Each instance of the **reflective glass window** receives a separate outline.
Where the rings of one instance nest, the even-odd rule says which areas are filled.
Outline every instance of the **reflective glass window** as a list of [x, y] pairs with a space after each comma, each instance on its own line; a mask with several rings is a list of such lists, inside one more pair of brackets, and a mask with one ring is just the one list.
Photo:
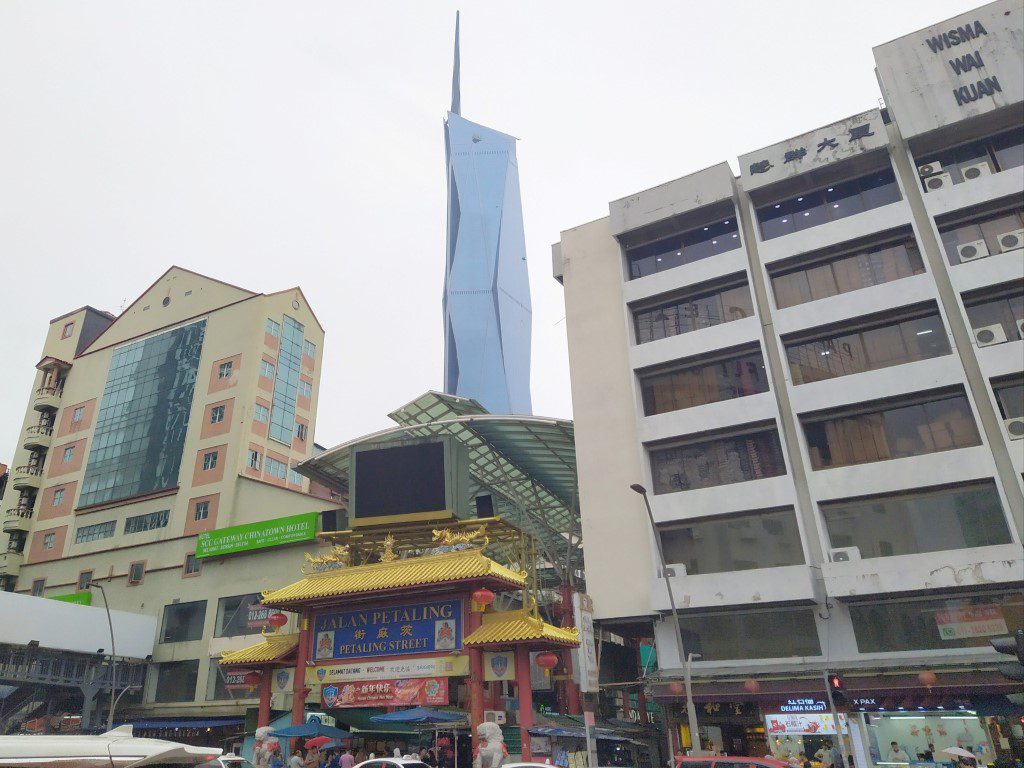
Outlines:
[[196, 375], [205, 333], [205, 320], [116, 348], [113, 354], [95, 428], [79, 502], [83, 507], [171, 488], [177, 485], [181, 459], [193, 397]]
[[739, 248], [741, 244], [735, 217], [729, 218], [703, 226], [652, 243], [626, 248], [626, 255], [630, 268], [630, 279], [634, 279], [704, 259], [712, 256]]
[[640, 344], [693, 331], [753, 316], [753, 305], [748, 285], [744, 283], [712, 290], [686, 294], [658, 304], [634, 309], [633, 314], [637, 343]]
[[[976, 251], [979, 250], [978, 241], [983, 241], [983, 248], [990, 254], [998, 254], [1006, 250], [1014, 250], [1024, 245], [1024, 235], [1020, 235], [1024, 227], [1024, 208], [976, 217], [969, 221], [940, 227], [940, 235], [948, 262], [952, 265], [964, 263], [960, 253], [961, 246], [974, 245]], [[1003, 236], [1017, 233], [1016, 244], [1008, 247], [1014, 240], [1003, 241]]]
[[761, 511], [723, 518], [698, 519], [683, 525], [673, 525], [660, 531], [666, 562], [685, 566], [687, 575], [703, 574], [804, 564], [804, 556], [795, 514], [792, 508], [780, 510]]
[[199, 521], [207, 519], [209, 516], [209, 507], [210, 509], [209, 501], [200, 501], [195, 503], [194, 508], [194, 521]]
[[940, 164], [942, 172], [948, 173], [952, 182], [956, 185], [965, 181], [964, 172], [968, 166], [986, 164], [990, 173], [995, 173], [1024, 165], [1024, 134], [1018, 128], [1006, 132], [958, 146], [951, 149], [925, 155], [914, 159], [918, 166], [936, 163]]
[[951, 598], [902, 600], [890, 597], [885, 600], [851, 604], [849, 609], [859, 653], [870, 653], [967, 648], [989, 649], [989, 638], [1007, 634], [1024, 625], [1024, 592], [1014, 590]]
[[253, 634], [258, 634], [266, 625], [270, 610], [261, 604], [261, 596], [258, 592], [244, 595], [220, 598], [218, 604], [215, 631], [215, 637], [222, 637]]
[[746, 434], [694, 442], [663, 448], [651, 448], [650, 456], [655, 494], [670, 493], [784, 475], [786, 470], [778, 435], [775, 428]]
[[76, 532], [75, 543], [81, 543], [113, 537], [116, 529], [116, 521], [109, 521], [107, 522], [79, 527]]
[[994, 385], [993, 390], [1003, 419], [1024, 418], [1024, 381], [1017, 380]]
[[265, 332], [277, 338], [280, 334], [281, 328], [281, 324], [272, 319], [268, 318], [266, 322]]
[[820, 507], [833, 548], [857, 547], [862, 558], [869, 558], [923, 553], [1011, 543], [1010, 534], [997, 490], [991, 481], [971, 485], [889, 496], [822, 503]]
[[803, 657], [816, 657], [822, 654], [814, 617], [815, 608], [775, 608], [752, 611], [730, 611], [726, 613], [686, 614], [679, 617], [685, 651], [701, 655], [701, 661], [722, 661], [726, 660]]
[[126, 534], [136, 533], [166, 527], [169, 521], [170, 510], [163, 510], [155, 512], [129, 517], [125, 519], [124, 532]]
[[154, 696], [154, 701], [159, 703], [194, 701], [198, 677], [199, 660], [182, 661], [164, 662], [157, 664], [156, 690]]
[[[1021, 326], [1024, 321], [1024, 291], [1019, 287], [987, 294], [971, 299], [965, 299], [966, 314], [973, 330], [991, 329], [995, 326], [1001, 327], [1005, 340], [1012, 341], [1024, 338]], [[999, 343], [1001, 339], [994, 339], [992, 343]]]
[[163, 614], [163, 620], [161, 642], [167, 643], [198, 640], [202, 638], [205, 619], [206, 601], [185, 602], [166, 605]]
[[255, 404], [253, 413], [255, 421], [266, 423], [269, 421], [269, 409], [264, 406], [259, 404]]
[[292, 438], [302, 354], [304, 326], [286, 314], [282, 330], [269, 428], [269, 435], [271, 439], [290, 445]]
[[768, 391], [768, 382], [762, 354], [758, 351], [714, 361], [706, 361], [688, 365], [684, 364], [671, 369], [641, 374], [640, 381], [645, 415], [653, 415], [745, 396]]

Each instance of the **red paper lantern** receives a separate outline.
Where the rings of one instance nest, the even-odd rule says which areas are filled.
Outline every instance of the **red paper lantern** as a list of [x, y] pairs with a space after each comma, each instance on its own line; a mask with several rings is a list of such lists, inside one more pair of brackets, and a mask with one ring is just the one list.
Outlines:
[[280, 612], [276, 612], [269, 615], [267, 619], [268, 623], [275, 628], [279, 628], [285, 625], [288, 621], [288, 617], [284, 614]]
[[743, 686], [746, 691], [750, 693], [756, 693], [760, 691], [761, 687], [760, 682], [754, 679], [748, 679], [744, 681]]
[[917, 678], [920, 683], [930, 689], [934, 685], [937, 683], [937, 675], [933, 671], [928, 670], [918, 673]]
[[535, 662], [537, 666], [547, 670], [552, 669], [558, 665], [559, 659], [555, 653], [549, 651], [537, 655]]
[[484, 606], [490, 605], [493, 601], [495, 597], [494, 593], [490, 590], [485, 588], [480, 588], [472, 593], [472, 597], [473, 601]]
[[243, 681], [247, 686], [252, 687], [259, 685], [262, 679], [261, 673], [257, 671], [251, 671], [244, 676]]
[[679, 682], [675, 681], [668, 684], [667, 688], [670, 693], [674, 695], [682, 695], [685, 691], [685, 686]]

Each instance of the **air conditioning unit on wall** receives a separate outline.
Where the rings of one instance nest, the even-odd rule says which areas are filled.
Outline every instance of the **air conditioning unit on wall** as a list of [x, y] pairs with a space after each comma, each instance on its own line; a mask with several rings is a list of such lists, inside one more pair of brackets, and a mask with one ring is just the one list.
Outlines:
[[973, 330], [976, 342], [979, 347], [983, 347], [1003, 343], [1007, 341], [1005, 330], [1001, 324], [996, 324], [979, 328]]
[[496, 710], [484, 710], [484, 722], [492, 722], [503, 726], [506, 722], [506, 714], [504, 711]]
[[998, 235], [997, 240], [1000, 247], [1000, 251], [1004, 253], [1010, 250], [1021, 248], [1024, 244], [1024, 229], [1020, 229]]
[[829, 560], [834, 563], [858, 561], [862, 559], [858, 547], [854, 546], [855, 547], [835, 548], [829, 550]]
[[983, 240], [978, 240], [956, 246], [961, 263], [964, 263], [990, 256], [986, 242]]
[[947, 189], [952, 186], [952, 179], [948, 173], [944, 172], [928, 177], [924, 180], [924, 185], [927, 192], [931, 192], [943, 189]]
[[983, 176], [991, 175], [992, 171], [990, 165], [985, 161], [976, 164], [965, 166], [961, 168], [961, 173], [965, 181], [969, 181], [974, 180]]
[[926, 178], [942, 172], [942, 165], [938, 162], [930, 162], [918, 166], [918, 172], [921, 178]]
[[1011, 440], [1019, 440], [1024, 439], [1024, 418], [1018, 418], [1005, 419], [1005, 424], [1008, 433]]

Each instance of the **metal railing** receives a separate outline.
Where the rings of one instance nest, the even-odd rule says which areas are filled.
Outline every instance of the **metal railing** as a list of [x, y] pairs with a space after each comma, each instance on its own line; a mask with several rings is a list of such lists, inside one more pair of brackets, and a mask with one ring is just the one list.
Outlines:
[[53, 432], [53, 427], [48, 425], [33, 425], [26, 428], [26, 435], [31, 436], [35, 435], [46, 436], [51, 436]]
[[[21, 684], [29, 683], [46, 685], [81, 686], [98, 679], [106, 679], [110, 669], [109, 657], [70, 653], [53, 649], [34, 649], [17, 646], [0, 646], [0, 680], [6, 683]], [[146, 664], [120, 659], [117, 668], [115, 688], [124, 688], [143, 685]]]
[[16, 517], [23, 518], [30, 518], [33, 514], [33, 507], [24, 505], [20, 505], [6, 510], [6, 516], [10, 518]]
[[37, 389], [34, 393], [38, 396], [44, 396], [48, 395], [58, 397], [62, 397], [63, 387], [49, 386], [44, 386]]
[[24, 465], [15, 468], [14, 475], [16, 476], [20, 475], [41, 476], [43, 471], [42, 465]]

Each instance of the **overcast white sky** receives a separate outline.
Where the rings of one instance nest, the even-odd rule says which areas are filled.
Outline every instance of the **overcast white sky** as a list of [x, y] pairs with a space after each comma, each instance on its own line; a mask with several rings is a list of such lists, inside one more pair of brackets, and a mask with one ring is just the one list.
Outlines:
[[85, 303], [117, 313], [173, 263], [265, 293], [300, 284], [328, 332], [316, 440], [329, 446], [388, 424], [385, 413], [442, 382], [441, 303], [445, 210], [442, 121], [449, 102], [454, 11], [462, 9], [462, 103], [464, 116], [521, 138], [518, 151], [534, 311], [532, 389], [535, 414], [571, 417], [562, 292], [550, 272], [550, 247], [561, 231], [607, 214], [607, 202], [691, 172], [740, 155], [878, 105], [871, 47], [979, 5], [975, 0], [930, 0], [638, 2], [280, 2], [0, 0], [0, 268], [3, 374], [0, 378], [0, 462], [11, 458], [48, 320]]

